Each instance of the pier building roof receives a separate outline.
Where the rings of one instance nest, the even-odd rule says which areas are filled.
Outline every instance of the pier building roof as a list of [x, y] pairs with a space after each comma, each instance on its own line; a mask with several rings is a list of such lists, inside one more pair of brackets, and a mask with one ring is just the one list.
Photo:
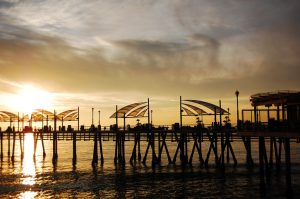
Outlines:
[[258, 106], [265, 105], [263, 106], [281, 105], [285, 104], [286, 105], [300, 104], [300, 91], [283, 90], [281, 91], [271, 92], [259, 93], [255, 94], [250, 97], [250, 99], [252, 106]]

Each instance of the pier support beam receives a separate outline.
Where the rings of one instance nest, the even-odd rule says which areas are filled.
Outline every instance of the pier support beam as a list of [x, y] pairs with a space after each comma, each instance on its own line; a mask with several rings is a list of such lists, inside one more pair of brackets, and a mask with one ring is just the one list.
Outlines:
[[152, 129], [152, 122], [150, 122], [150, 108], [149, 97], [147, 103], [147, 107], [148, 117], [147, 115], [148, 123], [147, 128], [148, 144], [145, 155], [143, 159], [143, 164], [147, 163], [146, 162], [147, 157], [149, 149], [151, 146], [152, 152], [152, 166], [154, 166], [158, 164], [158, 159], [155, 152], [155, 134], [153, 130]]
[[16, 136], [15, 128], [14, 126], [12, 131], [13, 135], [13, 143], [12, 150], [12, 154], [11, 158], [12, 162], [14, 162], [15, 150]]
[[57, 118], [55, 110], [54, 113], [54, 124], [53, 139], [53, 154], [52, 161], [53, 165], [56, 165], [57, 164], [58, 154], [57, 143], [58, 145], [57, 140], [57, 133], [56, 129], [57, 125]]
[[40, 138], [42, 144], [43, 154], [43, 158], [47, 157], [46, 156], [46, 154], [44, 144], [43, 134], [43, 130], [40, 131], [34, 132], [33, 131], [34, 141], [34, 149], [33, 158], [37, 157], [36, 156], [36, 154], [37, 144], [40, 136]]
[[3, 133], [1, 127], [0, 128], [0, 155], [1, 163], [3, 160]]
[[167, 147], [166, 142], [167, 131], [163, 130], [158, 132], [159, 133], [161, 138], [162, 138], [162, 142], [163, 143], [159, 144], [158, 162], [161, 163], [161, 158], [163, 150], [165, 147], [166, 155], [167, 153], [168, 163], [171, 164], [172, 162], [171, 157], [169, 153], [169, 151]]
[[102, 144], [102, 136], [101, 125], [98, 125], [98, 135], [99, 143], [100, 157], [100, 162], [102, 166], [104, 163], [103, 147]]
[[71, 132], [72, 132], [73, 149], [72, 165], [75, 166], [77, 163], [77, 132], [71, 129], [67, 129]]
[[207, 154], [205, 161], [205, 163], [204, 163], [206, 167], [208, 167], [208, 163], [212, 149], [215, 155], [215, 160], [216, 166], [219, 166], [218, 156], [217, 147], [217, 141], [218, 137], [217, 139], [216, 127], [214, 125], [213, 134], [212, 136], [209, 131], [207, 131], [207, 135], [210, 142], [210, 144]]
[[[115, 127], [114, 129], [116, 138], [115, 141], [115, 154], [114, 161], [115, 165], [119, 165], [124, 166], [125, 164], [125, 143], [124, 145], [125, 137], [125, 133], [120, 131], [119, 132], [118, 125], [118, 109], [116, 105], [116, 122]], [[124, 113], [124, 117], [125, 119], [125, 115]]]
[[152, 166], [156, 166], [154, 165], [158, 164], [158, 160], [155, 152], [155, 136], [153, 131], [149, 129], [148, 130], [148, 144], [146, 150], [145, 155], [142, 162], [144, 165], [146, 162], [149, 150], [151, 147], [152, 153]]
[[[178, 138], [176, 139], [178, 143], [175, 154], [173, 158], [173, 165], [174, 163], [175, 165], [177, 157], [179, 151], [180, 154], [180, 157], [181, 165], [184, 166], [188, 164], [189, 163], [188, 159], [187, 150], [187, 132], [180, 130], [180, 135], [178, 140]], [[174, 133], [177, 134], [176, 130]], [[177, 135], [176, 136], [177, 138]]]
[[90, 132], [93, 133], [94, 137], [94, 148], [93, 153], [92, 166], [95, 167], [97, 166], [98, 160], [98, 133], [94, 125], [92, 125], [90, 129]]
[[10, 144], [11, 146], [10, 139], [12, 130], [13, 129], [9, 126], [6, 131], [7, 132], [8, 146], [8, 159], [10, 156], [10, 152], [11, 148]]
[[202, 132], [203, 134], [202, 129], [202, 127], [197, 126], [199, 127], [196, 128], [196, 132], [193, 131], [192, 135], [193, 137], [194, 142], [190, 157], [189, 162], [190, 165], [192, 165], [193, 157], [195, 150], [196, 148], [198, 153], [200, 164], [202, 166], [204, 165], [204, 161], [202, 153], [202, 135], [203, 137]]
[[[223, 143], [222, 150], [222, 155], [219, 159], [219, 161], [220, 161], [224, 155], [226, 149], [227, 147], [227, 162], [229, 162], [229, 154], [231, 154], [234, 164], [235, 167], [237, 164], [237, 160], [235, 156], [235, 154], [233, 148], [231, 144], [231, 139], [230, 141], [231, 133], [230, 129], [231, 127], [229, 126], [227, 128], [226, 126], [225, 136], [224, 145]], [[224, 165], [224, 160], [222, 162], [222, 168]], [[228, 125], [230, 124], [226, 124]], [[223, 158], [224, 159], [224, 156]]]
[[101, 127], [99, 124], [97, 130], [92, 124], [90, 131], [91, 129], [91, 133], [92, 131], [94, 135], [94, 147], [93, 156], [92, 165], [93, 167], [97, 166], [98, 162], [98, 142], [99, 140], [100, 157], [100, 162], [102, 166], [104, 163], [103, 151], [102, 146], [102, 140], [101, 131]]
[[124, 146], [124, 133], [123, 133], [117, 129], [117, 126], [115, 130], [116, 135], [116, 139], [115, 152], [115, 156], [114, 161], [116, 165], [125, 165], [125, 158], [124, 156], [125, 152], [123, 151], [125, 147]]
[[[132, 165], [134, 161], [134, 164], [137, 160], [137, 158], [139, 162], [141, 160], [140, 147], [139, 149], [140, 145], [140, 138], [141, 128], [142, 127], [138, 126], [136, 128], [132, 130], [133, 131], [134, 137], [134, 145], [130, 159], [130, 162]], [[132, 131], [131, 130], [129, 130], [127, 131]]]
[[253, 168], [254, 164], [253, 158], [252, 157], [252, 153], [251, 138], [250, 136], [244, 137], [246, 136], [242, 136], [242, 138], [246, 151], [246, 159], [247, 167], [249, 168]]
[[18, 129], [19, 139], [19, 144], [20, 150], [21, 160], [23, 160], [24, 154], [23, 146], [24, 142], [22, 136], [22, 131], [21, 133]]

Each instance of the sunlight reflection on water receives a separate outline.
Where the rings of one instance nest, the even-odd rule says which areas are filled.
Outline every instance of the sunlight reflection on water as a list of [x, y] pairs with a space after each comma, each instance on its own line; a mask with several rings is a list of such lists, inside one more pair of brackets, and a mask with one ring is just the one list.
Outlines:
[[29, 133], [27, 133], [26, 135], [25, 133], [24, 143], [24, 147], [25, 151], [24, 156], [22, 167], [22, 172], [24, 177], [22, 183], [22, 184], [27, 185], [34, 185], [35, 183], [35, 179], [36, 173], [35, 164], [33, 159], [34, 147], [34, 141], [33, 134]]
[[36, 198], [34, 197], [38, 194], [35, 192], [31, 191], [28, 191], [21, 193], [19, 196], [20, 199], [31, 199]]

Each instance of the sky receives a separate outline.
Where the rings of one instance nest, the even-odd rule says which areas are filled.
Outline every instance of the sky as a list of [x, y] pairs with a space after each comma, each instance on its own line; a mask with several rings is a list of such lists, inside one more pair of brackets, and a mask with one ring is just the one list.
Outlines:
[[300, 2], [296, 0], [253, 0], [249, 1], [237, 0], [217, 0], [213, 1], [195, 0], [112, 0], [108, 1], [90, 0], [70, 0], [66, 1], [54, 0], [0, 0], [0, 109], [7, 110], [14, 109], [6, 102], [25, 85], [33, 85], [50, 93], [54, 98], [51, 109], [61, 110], [80, 106], [84, 115], [83, 123], [91, 120], [91, 107], [100, 110], [105, 124], [113, 123], [109, 118], [117, 104], [121, 107], [131, 103], [145, 101], [149, 98], [155, 123], [159, 124], [179, 122], [179, 95], [186, 99], [195, 99], [207, 101], [216, 104], [221, 100], [224, 107], [229, 107], [235, 118], [235, 89], [240, 91], [240, 107], [250, 107], [249, 96], [256, 93], [280, 90], [299, 90], [300, 55]]

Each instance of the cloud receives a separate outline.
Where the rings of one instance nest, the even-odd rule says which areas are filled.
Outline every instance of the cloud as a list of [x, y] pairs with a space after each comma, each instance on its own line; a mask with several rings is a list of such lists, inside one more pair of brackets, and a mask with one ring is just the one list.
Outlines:
[[164, 78], [174, 81], [176, 79], [180, 81], [191, 81], [197, 75], [200, 79], [209, 76], [209, 77], [218, 75], [216, 70], [219, 68], [218, 57], [219, 42], [205, 35], [197, 34], [187, 38], [188, 42], [180, 43], [153, 41], [130, 40], [113, 42], [114, 44], [119, 50], [119, 56], [115, 59], [120, 63], [124, 63], [128, 65], [137, 72], [143, 74], [145, 73], [155, 75], [159, 74]]
[[217, 2], [197, 1], [150, 1], [146, 2], [136, 1], [129, 3], [116, 1], [104, 2], [88, 1], [83, 4], [76, 0], [66, 2], [56, 1], [41, 1], [37, 3], [32, 1], [12, 2], [0, 4], [0, 62], [2, 78], [18, 82], [37, 82], [47, 89], [63, 92], [85, 93], [106, 92], [138, 93], [142, 95], [171, 96], [182, 94], [186, 95], [206, 97], [213, 96], [231, 95], [231, 91], [240, 88], [247, 90], [250, 94], [256, 90], [275, 90], [281, 88], [299, 88], [299, 79], [296, 74], [299, 74], [299, 37], [299, 12], [299, 2], [293, 1], [289, 4], [276, 1], [271, 4], [259, 1], [244, 2], [236, 1]]
[[10, 8], [14, 6], [16, 5], [14, 4], [18, 3], [16, 1], [12, 1], [8, 0], [7, 1], [5, 0], [1, 0], [0, 3], [0, 9], [5, 9]]

